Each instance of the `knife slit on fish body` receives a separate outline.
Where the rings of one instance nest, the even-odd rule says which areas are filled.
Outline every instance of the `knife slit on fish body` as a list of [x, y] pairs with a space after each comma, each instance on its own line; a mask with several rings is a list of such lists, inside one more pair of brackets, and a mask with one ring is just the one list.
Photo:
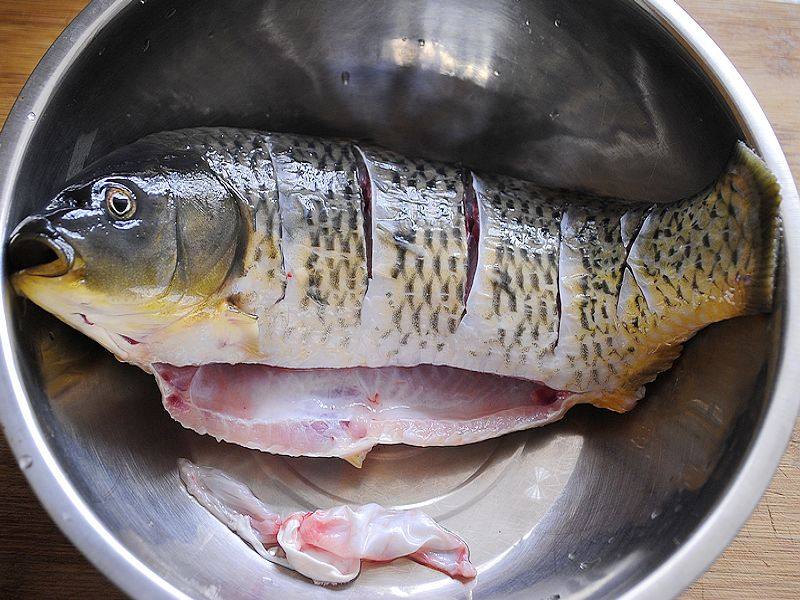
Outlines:
[[[644, 394], [644, 385], [672, 364], [687, 339], [710, 322], [770, 310], [779, 241], [778, 186], [754, 152], [739, 143], [725, 171], [705, 190], [673, 203], [624, 202], [584, 193], [548, 189], [525, 181], [401, 155], [359, 142], [221, 128], [203, 128], [153, 134], [102, 159], [77, 176], [42, 213], [21, 223], [11, 242], [38, 239], [60, 260], [21, 269], [12, 277], [17, 290], [108, 348], [119, 357], [157, 375], [169, 412], [185, 425], [245, 445], [285, 453], [344, 456], [357, 455], [372, 443], [455, 444], [549, 422], [579, 402], [625, 412]], [[127, 194], [136, 201], [133, 217], [108, 215], [107, 194]], [[257, 421], [227, 413], [226, 389], [235, 389]], [[283, 410], [268, 386], [285, 390], [300, 418]], [[303, 448], [303, 436], [320, 434], [343, 439]], [[183, 370], [190, 387], [178, 389], [163, 377]], [[428, 410], [425, 393], [448, 408], [448, 414]], [[323, 405], [333, 397], [354, 403], [331, 411]], [[447, 384], [457, 390], [461, 405], [448, 402]], [[303, 400], [286, 388], [289, 383], [311, 394]], [[334, 393], [348, 387], [364, 397]], [[388, 383], [400, 377], [410, 388]], [[237, 388], [234, 373], [248, 383]], [[368, 401], [380, 395], [380, 410]]]

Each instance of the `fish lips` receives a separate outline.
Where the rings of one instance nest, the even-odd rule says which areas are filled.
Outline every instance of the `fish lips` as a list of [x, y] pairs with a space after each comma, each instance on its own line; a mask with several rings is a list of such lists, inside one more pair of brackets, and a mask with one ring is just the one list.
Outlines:
[[13, 273], [23, 272], [27, 274], [46, 277], [57, 277], [67, 274], [72, 268], [75, 262], [75, 250], [58, 232], [46, 217], [40, 216], [33, 216], [25, 219], [17, 226], [10, 238], [8, 249], [8, 260]]

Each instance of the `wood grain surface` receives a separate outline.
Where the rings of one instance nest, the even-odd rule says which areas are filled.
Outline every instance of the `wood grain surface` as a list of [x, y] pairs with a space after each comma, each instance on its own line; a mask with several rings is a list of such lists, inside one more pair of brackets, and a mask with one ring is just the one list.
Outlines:
[[[795, 175], [800, 174], [800, 4], [791, 1], [739, 0], [679, 0], [733, 61], [759, 99], [777, 133]], [[706, 574], [683, 594], [685, 600], [760, 598], [775, 600], [800, 598], [800, 424], [770, 486], [755, 513], [731, 545]], [[91, 566], [52, 523], [32, 493], [4, 441], [0, 435], [0, 598], [122, 598], [122, 594]], [[4, 121], [27, 76], [55, 38], [85, 4], [85, 0], [0, 0], [0, 123]]]

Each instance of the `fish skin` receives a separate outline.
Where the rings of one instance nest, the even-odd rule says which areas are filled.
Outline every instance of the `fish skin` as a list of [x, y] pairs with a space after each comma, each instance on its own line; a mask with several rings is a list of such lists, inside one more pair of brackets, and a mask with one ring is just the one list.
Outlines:
[[[554, 190], [510, 178], [466, 173], [464, 179], [474, 188], [480, 224], [477, 265], [469, 296], [463, 299], [469, 262], [463, 188], [458, 168], [408, 158], [353, 142], [220, 128], [206, 128], [155, 134], [90, 167], [69, 189], [98, 184], [105, 177], [136, 179], [149, 195], [141, 201], [177, 217], [177, 274], [164, 291], [154, 290], [153, 265], [141, 268], [146, 286], [134, 285], [140, 267], [113, 270], [114, 265], [87, 263], [61, 277], [36, 276], [22, 271], [12, 277], [18, 291], [109, 348], [121, 359], [151, 370], [153, 364], [257, 363], [290, 368], [378, 367], [429, 363], [527, 379], [573, 394], [574, 403], [585, 402], [620, 411], [628, 410], [644, 394], [644, 385], [672, 364], [684, 343], [699, 329], [718, 320], [770, 310], [779, 243], [778, 185], [763, 163], [743, 144], [738, 144], [727, 168], [713, 184], [696, 195], [667, 205], [631, 204], [577, 192]], [[69, 231], [70, 192], [58, 196], [59, 212], [44, 213], [59, 233], [91, 247], [93, 230]], [[359, 159], [369, 174], [372, 220], [365, 220], [364, 194], [359, 183]], [[432, 220], [414, 206], [414, 197], [441, 208]], [[373, 279], [368, 279], [366, 222], [371, 222]], [[166, 265], [170, 259], [150, 238], [141, 236], [148, 249]], [[152, 298], [137, 311], [130, 294], [141, 288]], [[104, 226], [102, 207], [94, 199], [91, 211], [75, 206]], [[97, 273], [115, 272], [114, 281], [93, 287]], [[216, 220], [208, 213], [215, 202], [232, 217]], [[203, 210], [187, 210], [200, 194]], [[420, 256], [409, 269], [409, 248]], [[240, 231], [232, 238], [230, 223], [240, 223]], [[221, 240], [236, 249], [220, 253]], [[210, 216], [208, 232], [199, 219]], [[127, 311], [116, 310], [123, 297]], [[399, 214], [406, 228], [393, 221]]]
[[461, 171], [453, 166], [421, 160], [414, 161], [382, 149], [359, 146], [371, 183], [372, 217], [371, 224], [373, 257], [371, 278], [364, 303], [363, 323], [365, 339], [380, 340], [380, 346], [369, 358], [369, 366], [432, 364], [443, 361], [442, 354], [458, 328], [465, 309], [465, 291], [467, 283], [467, 248], [464, 209], [464, 188]]
[[[259, 325], [262, 346], [267, 360], [289, 367], [314, 367], [323, 362], [332, 367], [347, 366], [347, 357], [361, 354], [359, 344], [362, 304], [367, 288], [366, 248], [361, 190], [357, 181], [355, 148], [348, 142], [282, 134], [268, 136], [268, 144], [277, 177], [282, 229], [281, 245], [287, 280], [285, 297], [272, 307], [260, 307], [255, 311], [262, 321]], [[331, 356], [333, 347], [340, 351]], [[341, 364], [335, 357], [342, 357]]]
[[[559, 223], [558, 252], [558, 288], [559, 322], [557, 342], [551, 354], [526, 352], [510, 360], [492, 363], [494, 372], [509, 374], [524, 372], [531, 355], [540, 358], [533, 378], [552, 388], [581, 394], [582, 401], [618, 411], [629, 410], [644, 393], [644, 385], [673, 364], [686, 340], [708, 324], [728, 318], [770, 310], [780, 240], [779, 189], [774, 177], [752, 151], [740, 143], [725, 171], [712, 185], [691, 197], [666, 205], [616, 202], [584, 193], [550, 190], [525, 183], [533, 207], [540, 195]], [[486, 349], [471, 361], [462, 359], [455, 366], [470, 368], [491, 363], [491, 351]], [[497, 324], [495, 339], [507, 339], [509, 332], [497, 315], [485, 318], [484, 327]], [[462, 347], [478, 350], [491, 334], [461, 340]], [[497, 260], [489, 269], [506, 277]], [[487, 194], [478, 195], [485, 205]], [[550, 233], [551, 245], [556, 236]]]
[[537, 372], [536, 380], [544, 382], [555, 376], [557, 367], [555, 353], [559, 331], [559, 251], [561, 236], [560, 226], [563, 210], [562, 203], [553, 192], [530, 183], [503, 176], [472, 175], [472, 184], [476, 197], [480, 222], [480, 238], [476, 270], [464, 317], [457, 335], [460, 346], [465, 349], [459, 366], [477, 370], [487, 362], [499, 365], [502, 372]]
[[[603, 206], [600, 201], [589, 198], [584, 205], [571, 204], [567, 209], [562, 220], [559, 265], [559, 284], [562, 303], [557, 354], [573, 367], [568, 371], [561, 371], [556, 379], [559, 385], [567, 389], [588, 390], [609, 380], [613, 375], [608, 366], [625, 359], [618, 346], [626, 341], [620, 330], [620, 320], [617, 314], [618, 299], [621, 288], [626, 250], [622, 237], [621, 220], [630, 210], [623, 206]], [[584, 268], [589, 263], [593, 268]]]

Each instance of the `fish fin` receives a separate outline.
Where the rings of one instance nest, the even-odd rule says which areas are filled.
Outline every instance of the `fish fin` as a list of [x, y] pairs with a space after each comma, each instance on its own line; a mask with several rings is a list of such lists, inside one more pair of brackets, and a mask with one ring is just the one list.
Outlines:
[[591, 404], [596, 407], [608, 409], [620, 413], [628, 412], [633, 409], [638, 401], [645, 395], [645, 385], [655, 380], [659, 374], [671, 368], [673, 364], [681, 354], [683, 349], [683, 344], [677, 344], [658, 347], [636, 362], [634, 367], [630, 372], [628, 381], [621, 387], [613, 391], [587, 395], [583, 401]]
[[692, 197], [672, 204], [654, 208], [645, 219], [631, 246], [627, 261], [631, 270], [629, 302], [623, 305], [622, 319], [630, 350], [624, 357], [619, 380], [626, 392], [616, 390], [591, 403], [615, 410], [626, 410], [628, 397], [671, 366], [680, 354], [684, 343], [702, 328], [712, 323], [744, 315], [767, 312], [771, 309], [777, 267], [781, 225], [779, 214], [780, 194], [777, 180], [760, 158], [743, 143], [739, 142], [724, 172], [711, 186]]
[[587, 403], [599, 408], [607, 409], [619, 413], [624, 413], [633, 409], [638, 401], [644, 396], [644, 386], [637, 389], [627, 388], [622, 388], [608, 392], [589, 393], [581, 396], [581, 403]]
[[683, 349], [683, 344], [667, 344], [653, 348], [647, 355], [637, 362], [635, 369], [631, 374], [630, 378], [625, 387], [610, 394], [611, 398], [607, 402], [611, 401], [612, 405], [603, 404], [603, 407], [620, 412], [625, 412], [634, 406], [636, 401], [644, 395], [644, 386], [655, 380], [659, 374], [670, 369], [681, 354]]
[[757, 267], [747, 283], [744, 307], [745, 313], [758, 313], [771, 311], [773, 301], [773, 293], [778, 262], [781, 233], [781, 220], [779, 214], [779, 206], [781, 201], [780, 187], [775, 176], [758, 156], [742, 142], [738, 142], [728, 175], [733, 178], [738, 175], [749, 188], [742, 191], [747, 195], [750, 202], [756, 204], [758, 209], [758, 231], [760, 235], [754, 242], [758, 254]]
[[365, 458], [372, 448], [369, 448], [347, 456], [343, 456], [342, 458], [349, 463], [355, 467], [360, 469], [363, 465]]

